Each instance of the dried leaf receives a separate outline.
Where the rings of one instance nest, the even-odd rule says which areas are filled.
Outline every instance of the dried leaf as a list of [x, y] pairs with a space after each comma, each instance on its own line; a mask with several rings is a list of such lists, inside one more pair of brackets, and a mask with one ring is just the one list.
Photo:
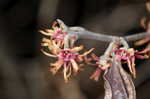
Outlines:
[[136, 95], [135, 88], [133, 84], [131, 76], [126, 72], [124, 70], [121, 65], [121, 62], [117, 60], [113, 59], [112, 64], [112, 65], [107, 71], [106, 70], [104, 74], [105, 86], [105, 98], [103, 99], [136, 99]]

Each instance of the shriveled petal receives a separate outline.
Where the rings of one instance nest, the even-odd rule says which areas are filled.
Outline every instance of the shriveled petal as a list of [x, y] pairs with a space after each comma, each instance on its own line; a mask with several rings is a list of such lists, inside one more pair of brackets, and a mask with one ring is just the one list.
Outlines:
[[59, 48], [55, 48], [57, 47], [55, 46], [50, 42], [48, 43], [43, 43], [40, 45], [47, 47], [51, 52], [52, 53], [55, 55], [57, 55], [59, 53], [60, 49]]
[[56, 45], [54, 41], [50, 42], [52, 43], [49, 43], [48, 47], [51, 52], [56, 55], [60, 52], [60, 48]]
[[150, 37], [148, 37], [146, 38], [136, 42], [135, 45], [138, 46], [144, 45], [146, 43], [150, 42]]
[[48, 46], [50, 44], [46, 43], [41, 43], [41, 46]]
[[139, 52], [136, 53], [140, 54], [145, 54], [149, 52], [150, 52], [150, 48], [145, 48], [145, 49]]
[[79, 55], [77, 57], [77, 61], [80, 62], [84, 61], [83, 57]]
[[53, 27], [52, 27], [55, 32], [59, 29], [61, 29], [56, 26], [55, 26]]
[[132, 75], [133, 73], [131, 61], [128, 57], [127, 62], [129, 70], [131, 73]]
[[136, 55], [135, 54], [136, 58], [141, 59], [148, 59], [150, 57], [147, 55]]
[[[146, 48], [142, 51], [136, 52], [135, 54], [136, 58], [142, 59], [146, 59], [149, 58], [148, 52], [149, 53], [150, 52], [150, 48]], [[146, 55], [141, 55], [144, 54]]]
[[51, 29], [45, 29], [45, 31], [49, 33], [53, 33], [55, 31]]
[[95, 48], [91, 48], [90, 50], [85, 52], [85, 53], [82, 54], [82, 56], [85, 56], [92, 52], [94, 49]]
[[45, 32], [47, 31], [40, 30], [39, 32], [43, 34], [44, 35], [49, 36], [53, 35], [49, 32]]
[[78, 64], [74, 61], [76, 60], [71, 60], [72, 65], [74, 72], [78, 72], [79, 69]]
[[104, 70], [108, 69], [108, 68], [112, 65], [108, 64], [104, 66], [101, 66], [101, 69]]
[[88, 58], [87, 56], [82, 57], [84, 58], [84, 62], [87, 64], [92, 65], [92, 58]]
[[93, 60], [98, 61], [99, 59], [99, 57], [94, 54], [93, 52], [91, 55], [91, 58], [92, 56]]
[[43, 38], [42, 41], [47, 43], [51, 42], [49, 39], [45, 38]]
[[132, 68], [131, 66], [133, 73], [133, 77], [136, 78], [136, 74], [135, 65], [135, 57], [132, 57], [131, 60], [132, 66], [131, 64]]
[[49, 53], [43, 50], [41, 50], [44, 54], [50, 57], [57, 57], [57, 56]]
[[57, 46], [62, 47], [64, 43], [60, 41], [58, 41], [57, 44]]
[[48, 48], [50, 51], [51, 49], [53, 53], [53, 49], [54, 51], [55, 49], [54, 45], [53, 45], [51, 40], [46, 38], [43, 38], [42, 41], [45, 42], [41, 44], [44, 46], [48, 46]]
[[52, 43], [55, 49], [57, 49], [58, 53], [60, 50], [60, 46], [57, 45], [55, 41], [52, 41]]
[[60, 60], [59, 60], [54, 63], [49, 64], [53, 67], [57, 67], [58, 65], [62, 65], [64, 62]]
[[103, 71], [99, 68], [97, 68], [95, 72], [90, 76], [90, 79], [95, 79], [93, 80], [98, 81], [101, 73]]
[[58, 70], [62, 67], [63, 63], [63, 61], [58, 61], [54, 63], [49, 64], [53, 67], [49, 70], [54, 74], [56, 74]]
[[67, 71], [67, 78], [69, 78], [70, 77], [72, 73], [72, 69], [71, 66], [68, 66]]
[[71, 50], [75, 52], [76, 52], [80, 51], [84, 48], [81, 44], [81, 46], [75, 47]]
[[67, 68], [65, 64], [64, 67], [63, 72], [64, 76], [64, 79], [67, 84], [68, 81], [67, 72]]

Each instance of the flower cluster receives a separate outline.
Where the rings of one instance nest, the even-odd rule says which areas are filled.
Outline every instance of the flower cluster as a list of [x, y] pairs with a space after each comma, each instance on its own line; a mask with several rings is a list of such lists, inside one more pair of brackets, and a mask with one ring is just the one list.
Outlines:
[[83, 50], [83, 46], [74, 46], [74, 44], [70, 42], [74, 42], [75, 38], [73, 37], [67, 37], [70, 35], [64, 30], [63, 26], [64, 28], [63, 24], [58, 23], [57, 24], [59, 24], [59, 28], [58, 26], [56, 26], [56, 21], [54, 26], [53, 24], [52, 29], [41, 31], [41, 33], [49, 37], [47, 38], [43, 38], [42, 46], [47, 48], [49, 52], [47, 52], [42, 49], [42, 52], [46, 55], [50, 57], [56, 58], [58, 60], [54, 63], [50, 63], [51, 69], [50, 67], [50, 71], [54, 74], [55, 74], [60, 70], [62, 70], [63, 71], [64, 79], [67, 83], [70, 77], [73, 73], [77, 73], [82, 65], [87, 61], [89, 61], [89, 59], [87, 57], [88, 54], [93, 51], [93, 48], [88, 51], [87, 51], [82, 54], [78, 53], [82, 50]]
[[145, 54], [149, 51], [147, 50], [148, 51], [144, 50], [139, 52], [140, 51], [135, 50], [132, 48], [124, 49], [126, 48], [118, 48], [114, 50], [115, 58], [123, 63], [127, 63], [128, 67], [130, 71], [134, 78], [135, 77], [136, 77], [135, 62], [136, 57], [138, 59], [146, 59], [149, 57]]
[[50, 29], [40, 30], [41, 33], [45, 35], [51, 37], [49, 39], [53, 41], [53, 43], [54, 43], [59, 46], [61, 46], [59, 47], [63, 46], [64, 42], [64, 39], [67, 34], [66, 30], [65, 32], [65, 28], [66, 28], [64, 24], [61, 23], [60, 25], [57, 21], [55, 21], [52, 26], [52, 29]]
[[[90, 59], [88, 56], [93, 50], [93, 48], [85, 52], [81, 53], [82, 52], [84, 47], [82, 45], [80, 46], [75, 46], [74, 44], [76, 40], [77, 39], [75, 35], [71, 35], [67, 32], [69, 31], [67, 26], [61, 21], [57, 20], [52, 26], [52, 29], [47, 29], [39, 31], [46, 36], [48, 36], [42, 39], [42, 44], [41, 44], [44, 48], [41, 50], [44, 54], [48, 56], [56, 59], [56, 62], [52, 63], [50, 63], [50, 71], [54, 74], [55, 74], [59, 71], [62, 70], [64, 78], [64, 79], [67, 83], [69, 79], [72, 75], [72, 74], [76, 74], [85, 63], [94, 66], [96, 66], [96, 70], [95, 71], [91, 76], [90, 78], [96, 80], [97, 82], [101, 74], [101, 72], [106, 70], [110, 67], [112, 66], [112, 58], [115, 58], [122, 63], [126, 63], [129, 69], [129, 70], [133, 76], [134, 77], [136, 77], [135, 63], [135, 59], [144, 59], [149, 58], [148, 53], [150, 53], [150, 46], [145, 49], [141, 51], [134, 50], [133, 48], [127, 48], [129, 47], [124, 45], [126, 44], [121, 44], [125, 46], [124, 47], [120, 46], [121, 40], [118, 44], [116, 40], [114, 44], [110, 44], [110, 50], [106, 50], [105, 54], [103, 56], [99, 57], [92, 53]], [[138, 45], [144, 44], [150, 41], [150, 38], [148, 38], [137, 42], [137, 46]], [[107, 55], [106, 53], [107, 51]]]
[[102, 56], [100, 58], [94, 54], [92, 54], [92, 57], [95, 62], [95, 65], [93, 65], [97, 67], [95, 71], [91, 76], [90, 78], [96, 80], [97, 82], [102, 72], [106, 70], [110, 67], [111, 67], [111, 59], [113, 56], [113, 54], [116, 59], [117, 60], [122, 62], [120, 63], [126, 63], [129, 69], [129, 70], [135, 79], [136, 75], [135, 64], [135, 59], [146, 59], [150, 57], [146, 54], [149, 52], [150, 52], [150, 50], [146, 49], [147, 50], [139, 51], [135, 50], [132, 48], [128, 48], [128, 49], [121, 47], [117, 46], [117, 47], [113, 49], [113, 50], [108, 57]]
[[95, 65], [93, 65], [97, 67], [95, 71], [90, 77], [90, 79], [95, 79], [93, 80], [98, 81], [100, 76], [102, 72], [103, 71], [104, 71], [110, 67], [111, 65], [110, 58], [107, 58], [104, 56], [99, 57], [94, 54], [92, 54], [92, 58], [95, 62]]

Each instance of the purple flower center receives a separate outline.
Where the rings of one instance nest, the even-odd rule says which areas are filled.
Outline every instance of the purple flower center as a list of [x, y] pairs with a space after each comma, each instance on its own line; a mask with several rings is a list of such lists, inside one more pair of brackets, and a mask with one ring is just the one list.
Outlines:
[[127, 60], [127, 59], [132, 57], [135, 56], [125, 50], [123, 49], [117, 49], [115, 52], [116, 58], [119, 60]]
[[61, 41], [62, 42], [63, 41], [65, 36], [66, 36], [67, 33], [62, 31], [61, 29], [57, 29], [54, 33], [52, 37], [54, 39], [57, 41]]
[[63, 62], [68, 62], [72, 60], [72, 59], [75, 60], [77, 58], [78, 54], [73, 52], [73, 51], [69, 49], [64, 49], [66, 50], [62, 50], [59, 55], [58, 57], [59, 59], [65, 61]]

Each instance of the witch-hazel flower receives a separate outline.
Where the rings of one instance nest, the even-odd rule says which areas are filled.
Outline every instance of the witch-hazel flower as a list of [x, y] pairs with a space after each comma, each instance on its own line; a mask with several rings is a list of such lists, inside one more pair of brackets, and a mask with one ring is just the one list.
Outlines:
[[110, 58], [107, 58], [104, 56], [99, 57], [94, 54], [92, 54], [92, 59], [95, 61], [95, 65], [92, 66], [96, 66], [96, 70], [95, 71], [90, 77], [90, 79], [92, 79], [96, 81], [98, 81], [100, 76], [101, 76], [101, 73], [106, 70], [111, 66]]
[[149, 51], [150, 51], [150, 50], [146, 50], [140, 51], [135, 50], [132, 48], [124, 49], [126, 48], [118, 48], [114, 50], [115, 58], [123, 63], [127, 63], [129, 69], [134, 78], [136, 77], [135, 62], [136, 57], [138, 59], [147, 59], [148, 57], [149, 56], [145, 54]]
[[62, 49], [56, 57], [57, 57], [57, 61], [54, 63], [52, 63], [50, 64], [52, 68], [49, 70], [54, 74], [56, 74], [61, 68], [63, 71], [64, 79], [67, 83], [69, 79], [69, 78], [73, 73], [77, 73], [78, 72], [80, 68], [80, 64], [84, 61], [84, 57], [85, 57], [94, 49], [88, 50], [90, 51], [85, 52], [82, 54], [79, 53], [79, 50], [80, 52], [83, 48], [83, 46], [78, 46], [80, 47], [75, 47], [71, 49], [67, 48], [69, 49]]
[[76, 40], [77, 39], [75, 35], [68, 35], [70, 34], [66, 32], [62, 29], [66, 29], [62, 26], [66, 26], [62, 24], [60, 24], [62, 22], [59, 22], [59, 23], [60, 27], [56, 26], [56, 22], [52, 27], [54, 29], [49, 30], [45, 30], [48, 32], [41, 31], [43, 35], [44, 34], [46, 35], [50, 38], [43, 38], [42, 41], [42, 46], [44, 47], [41, 51], [46, 55], [48, 56], [56, 59], [56, 62], [52, 63], [50, 63], [50, 71], [54, 74], [55, 74], [60, 70], [62, 70], [64, 77], [64, 79], [67, 83], [72, 74], [76, 74], [80, 69], [81, 65], [82, 65], [87, 62], [89, 62], [89, 58], [86, 56], [93, 51], [93, 48], [88, 51], [87, 51], [82, 54], [80, 54], [80, 51], [83, 50], [83, 46], [74, 46], [74, 44]]
[[43, 35], [48, 36], [50, 40], [51, 40], [56, 44], [60, 46], [63, 46], [64, 42], [64, 39], [67, 34], [66, 29], [67, 31], [67, 28], [64, 24], [59, 22], [60, 21], [55, 21], [52, 26], [52, 29], [50, 29], [40, 30], [40, 31]]

